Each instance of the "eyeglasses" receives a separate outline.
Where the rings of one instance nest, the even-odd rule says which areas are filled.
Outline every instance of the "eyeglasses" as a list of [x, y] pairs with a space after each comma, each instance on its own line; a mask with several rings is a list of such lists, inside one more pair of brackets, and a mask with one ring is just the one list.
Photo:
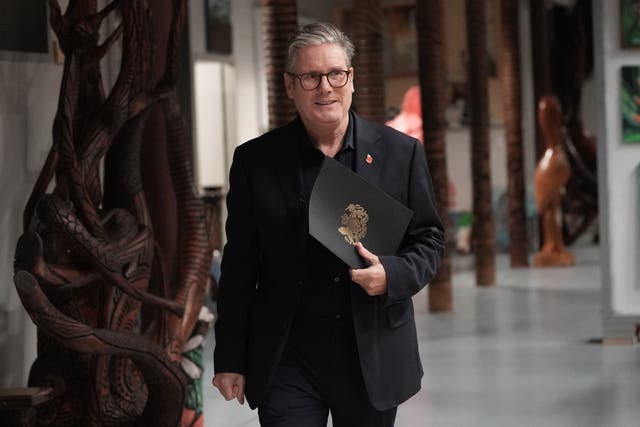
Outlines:
[[323, 76], [326, 76], [328, 82], [331, 87], [336, 88], [344, 87], [347, 83], [350, 72], [349, 70], [334, 70], [327, 73], [315, 73], [315, 72], [299, 74], [299, 75], [289, 72], [286, 73], [298, 79], [303, 90], [314, 90], [319, 87]]

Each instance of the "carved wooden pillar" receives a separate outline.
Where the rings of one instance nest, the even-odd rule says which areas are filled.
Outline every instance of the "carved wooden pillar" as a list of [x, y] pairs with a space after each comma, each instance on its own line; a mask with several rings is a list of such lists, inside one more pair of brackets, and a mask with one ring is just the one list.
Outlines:
[[[443, 0], [418, 0], [416, 3], [417, 13], [419, 76], [421, 91], [421, 97], [424, 143], [424, 148], [434, 185], [438, 207], [438, 211], [446, 232], [446, 241], [450, 242], [452, 237], [448, 235], [449, 226], [448, 197], [448, 184], [446, 158], [446, 143], [445, 136], [446, 124], [444, 116], [445, 94], [444, 32], [443, 27]], [[451, 257], [447, 246], [440, 269], [428, 288], [429, 296], [429, 309], [433, 312], [451, 311], [453, 303], [451, 284]]]
[[369, 120], [382, 123], [385, 118], [385, 95], [383, 61], [383, 30], [382, 26], [383, 18], [382, 9], [380, 0], [354, 0], [352, 9], [358, 13], [353, 13], [353, 39], [356, 50], [354, 59], [355, 79], [354, 107], [359, 115]]
[[545, 144], [541, 129], [536, 116], [539, 101], [544, 94], [548, 94], [551, 90], [548, 26], [547, 25], [547, 14], [548, 0], [530, 0], [530, 18], [531, 38], [532, 60], [533, 65], [534, 95], [534, 114], [536, 144], [536, 161], [541, 158], [545, 150]]
[[[176, 83], [179, 40], [186, 14], [187, 0], [161, 0], [153, 11], [145, 0], [114, 1], [96, 13], [95, 1], [71, 1], [63, 14], [58, 1], [50, 0], [51, 22], [65, 57], [59, 105], [53, 127], [54, 144], [24, 210], [24, 232], [16, 245], [14, 282], [21, 302], [38, 328], [38, 356], [30, 371], [29, 386], [52, 387], [54, 398], [38, 412], [38, 423], [54, 426], [83, 425], [146, 425], [175, 427], [183, 418], [183, 410], [199, 409], [189, 401], [197, 388], [197, 380], [187, 379], [179, 364], [194, 349], [183, 345], [195, 333], [201, 334], [199, 314], [207, 291], [211, 255], [204, 209], [194, 190], [190, 147], [177, 100]], [[122, 39], [121, 68], [113, 86], [105, 95], [98, 64], [112, 45]], [[122, 23], [102, 41], [99, 36], [101, 22], [116, 11]], [[149, 148], [142, 157], [150, 170], [163, 172], [143, 180], [140, 163], [142, 144]], [[171, 251], [158, 237], [171, 229], [176, 237]], [[148, 202], [144, 194], [168, 197]], [[145, 125], [153, 127], [143, 139]], [[147, 313], [154, 321], [144, 321]]]
[[508, 202], [509, 239], [510, 259], [512, 267], [525, 267], [529, 265], [528, 258], [528, 239], [525, 208], [525, 188], [522, 133], [521, 119], [522, 121], [519, 34], [518, 0], [501, 0], [500, 5], [502, 26], [500, 68], [503, 87], [503, 97], [505, 128], [505, 135], [507, 150]]
[[284, 83], [283, 75], [285, 68], [288, 40], [291, 35], [297, 28], [297, 2], [293, 0], [262, 0], [263, 32], [268, 98], [269, 128], [272, 129], [284, 125], [292, 120], [296, 113], [295, 106], [287, 95]]
[[495, 285], [496, 272], [495, 267], [495, 231], [492, 208], [490, 159], [489, 120], [488, 89], [488, 56], [486, 42], [485, 0], [466, 0], [467, 38], [467, 43], [469, 54], [469, 88], [471, 143], [471, 155], [473, 206], [472, 238], [476, 264], [475, 268], [477, 286], [488, 286]]
[[[168, 167], [157, 167], [157, 165], [169, 165], [169, 160], [166, 139], [165, 120], [160, 105], [155, 104], [152, 109], [145, 125], [141, 156], [141, 167], [143, 186], [150, 188], [156, 188], [158, 191], [147, 191], [145, 196], [150, 212], [153, 212], [152, 219], [155, 237], [168, 262], [166, 266], [168, 277], [173, 277], [177, 252], [178, 231], [177, 227], [178, 219], [178, 211], [175, 192], [171, 182], [171, 175]], [[150, 75], [154, 82], [158, 82], [162, 76], [166, 62], [166, 45], [169, 32], [174, 0], [155, 0], [153, 12], [153, 24], [151, 28], [156, 45], [152, 59]]]
[[[536, 162], [541, 159], [545, 151], [545, 143], [540, 125], [537, 116], [538, 105], [542, 96], [551, 92], [550, 61], [548, 28], [547, 21], [547, 16], [548, 0], [529, 0], [531, 39], [532, 62], [533, 74], [533, 106], [532, 110], [534, 115], [533, 120], [535, 124], [535, 154]], [[539, 228], [539, 241], [541, 246], [543, 241], [543, 231], [544, 225], [541, 217], [538, 218]]]

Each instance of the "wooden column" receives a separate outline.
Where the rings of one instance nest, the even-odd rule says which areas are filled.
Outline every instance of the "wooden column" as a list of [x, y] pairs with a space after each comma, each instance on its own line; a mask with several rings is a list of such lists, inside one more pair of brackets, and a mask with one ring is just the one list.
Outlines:
[[438, 212], [445, 228], [447, 245], [441, 266], [435, 278], [429, 286], [429, 311], [434, 312], [452, 311], [453, 299], [451, 285], [451, 269], [450, 254], [448, 248], [451, 237], [448, 233], [449, 229], [448, 194], [448, 184], [446, 158], [446, 142], [445, 138], [446, 124], [444, 115], [445, 105], [445, 76], [443, 14], [443, 0], [417, 0], [416, 5], [418, 47], [419, 79], [420, 83], [423, 126], [424, 146], [425, 153], [433, 181], [438, 205]]
[[545, 144], [536, 115], [538, 108], [538, 103], [542, 96], [551, 92], [551, 87], [548, 30], [547, 19], [547, 0], [530, 0], [530, 20], [534, 89], [534, 105], [532, 110], [534, 114], [536, 145], [536, 161], [541, 158], [545, 149]]
[[486, 286], [495, 285], [495, 231], [492, 208], [490, 157], [489, 122], [488, 87], [488, 56], [486, 42], [485, 0], [466, 0], [467, 38], [467, 43], [469, 54], [469, 89], [471, 144], [471, 156], [473, 207], [472, 241], [475, 258], [476, 284], [480, 286]]
[[519, 27], [518, 6], [518, 0], [500, 0], [500, 14], [502, 22], [500, 67], [502, 84], [505, 127], [505, 136], [507, 151], [507, 171], [508, 181], [507, 185], [508, 201], [509, 239], [510, 262], [512, 267], [525, 267], [529, 265], [528, 258], [528, 239], [525, 208], [525, 187], [522, 130], [522, 101], [520, 71]]
[[382, 123], [385, 118], [385, 95], [383, 54], [383, 30], [382, 26], [383, 14], [380, 0], [353, 0], [353, 10], [358, 12], [353, 14], [354, 23], [353, 36], [356, 52], [354, 59], [355, 81], [354, 106], [359, 115], [369, 120]]
[[272, 129], [286, 124], [292, 120], [296, 114], [295, 106], [287, 95], [283, 78], [287, 53], [288, 39], [297, 28], [297, 2], [293, 0], [262, 0], [263, 33], [268, 99], [269, 129]]

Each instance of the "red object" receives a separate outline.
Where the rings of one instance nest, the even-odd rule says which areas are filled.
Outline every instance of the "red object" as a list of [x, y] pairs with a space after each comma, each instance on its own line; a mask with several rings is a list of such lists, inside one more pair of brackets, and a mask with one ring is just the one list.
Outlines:
[[369, 154], [368, 153], [365, 160], [367, 164], [371, 164], [373, 161], [373, 157]]

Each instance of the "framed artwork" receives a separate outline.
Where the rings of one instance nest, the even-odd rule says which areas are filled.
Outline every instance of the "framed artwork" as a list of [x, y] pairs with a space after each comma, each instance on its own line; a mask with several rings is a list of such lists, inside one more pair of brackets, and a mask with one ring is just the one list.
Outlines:
[[[417, 73], [417, 43], [416, 20], [415, 15], [416, 9], [414, 4], [399, 4], [383, 7], [383, 63], [385, 76], [411, 75]], [[353, 8], [340, 5], [334, 11], [334, 21], [338, 27], [353, 38]]]
[[620, 22], [621, 46], [625, 48], [636, 48], [640, 47], [640, 0], [620, 0], [619, 6]]
[[0, 50], [11, 51], [37, 53], [48, 53], [48, 26], [46, 1], [38, 0], [22, 0], [18, 1], [9, 1], [3, 2], [3, 11], [0, 15]]
[[205, 0], [206, 34], [206, 48], [208, 52], [213, 53], [227, 55], [232, 54], [231, 17], [231, 0]]
[[416, 14], [416, 7], [413, 5], [400, 5], [398, 6], [383, 8], [383, 25], [384, 65], [385, 75], [393, 75], [412, 74], [418, 71], [417, 47]]
[[622, 141], [625, 143], [640, 143], [640, 66], [622, 66], [621, 71], [620, 104], [620, 109], [622, 125]]

